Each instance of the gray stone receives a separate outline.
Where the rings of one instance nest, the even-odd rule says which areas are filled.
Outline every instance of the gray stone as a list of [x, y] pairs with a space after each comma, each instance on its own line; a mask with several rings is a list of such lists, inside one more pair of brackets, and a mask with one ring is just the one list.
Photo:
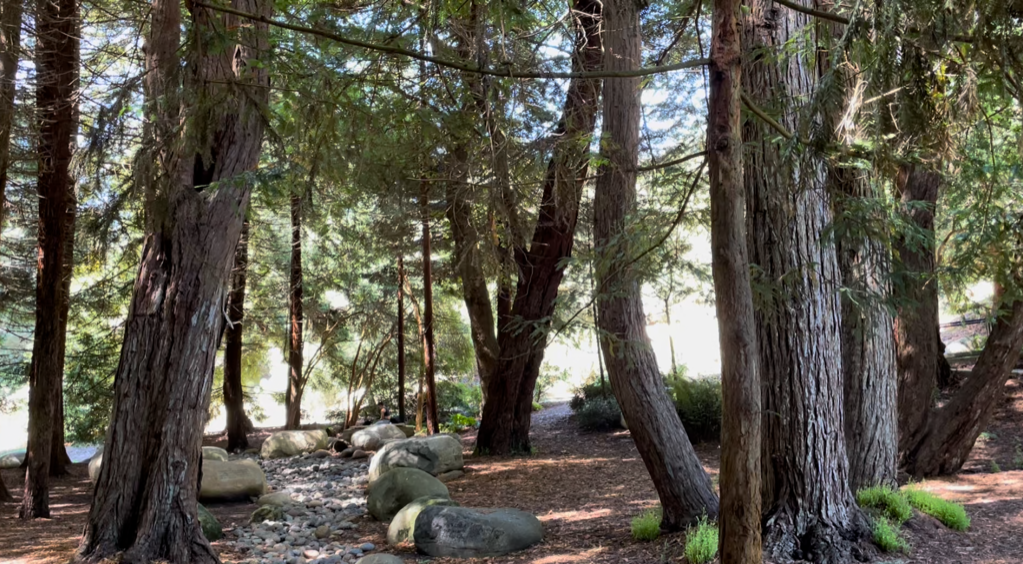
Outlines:
[[464, 476], [464, 472], [460, 470], [454, 470], [449, 472], [445, 472], [437, 476], [438, 479], [446, 483], [455, 480]]
[[358, 431], [353, 434], [350, 442], [353, 447], [357, 449], [368, 450], [376, 450], [380, 448], [389, 441], [406, 439], [405, 433], [396, 426], [389, 423], [383, 423], [381, 424], [376, 424]]
[[443, 473], [462, 469], [464, 465], [461, 442], [449, 435], [435, 435], [428, 437], [412, 438], [395, 441], [384, 445], [375, 456], [369, 468], [369, 479], [371, 483], [393, 468], [402, 467], [417, 468], [435, 476]]
[[351, 457], [353, 459], [364, 459], [370, 456], [365, 450], [357, 449], [352, 452]]
[[321, 429], [304, 431], [282, 431], [274, 433], [264, 441], [260, 450], [261, 457], [265, 459], [273, 459], [294, 456], [319, 450], [325, 448], [327, 444], [327, 433]]
[[198, 503], [198, 518], [203, 534], [208, 541], [212, 542], [221, 539], [223, 535], [222, 527], [216, 518], [202, 505]]
[[229, 455], [227, 451], [219, 447], [205, 446], [202, 449], [202, 456], [203, 460], [228, 461], [229, 459]]
[[9, 469], [18, 468], [23, 462], [25, 457], [25, 453], [14, 453], [0, 457], [0, 469]]
[[90, 460], [88, 464], [88, 474], [91, 481], [95, 483], [98, 479], [102, 465], [103, 451], [98, 451]]
[[387, 554], [374, 554], [359, 559], [355, 564], [404, 564], [404, 561], [400, 558], [396, 556]]
[[322, 525], [317, 527], [314, 532], [314, 536], [318, 539], [323, 539], [329, 537], [330, 533], [330, 529], [328, 525]]
[[397, 424], [394, 426], [401, 430], [405, 433], [406, 437], [412, 437], [415, 435], [416, 431], [415, 427], [410, 425], [402, 424]]
[[472, 558], [501, 556], [516, 551], [525, 549], [541, 541], [543, 536], [543, 527], [539, 520], [531, 514], [515, 509], [474, 509], [459, 507], [431, 506], [423, 509], [417, 517], [414, 532], [414, 539], [417, 550], [430, 556], [443, 557]]
[[410, 502], [421, 497], [434, 496], [451, 498], [447, 488], [442, 482], [429, 474], [416, 468], [406, 468], [398, 467], [384, 474], [369, 486], [367, 506], [370, 514], [378, 520], [383, 521], [389, 520], [403, 507]]
[[267, 490], [266, 477], [259, 465], [250, 458], [226, 462], [211, 460], [204, 460], [202, 470], [202, 478], [199, 496], [200, 500], [231, 500], [262, 496]]
[[[263, 505], [254, 510], [250, 517], [249, 523], [261, 523], [265, 521], [279, 521], [283, 519], [284, 513], [280, 507], [273, 505]], [[276, 539], [276, 534], [268, 533], [264, 533]], [[267, 538], [266, 536], [261, 538]]]
[[413, 500], [400, 509], [392, 519], [389, 525], [386, 536], [388, 544], [395, 546], [407, 542], [414, 542], [413, 536], [416, 520], [420, 512], [427, 507], [435, 505], [446, 506], [459, 506], [456, 502], [447, 497], [435, 497], [424, 497]]
[[340, 456], [343, 458], [351, 458], [355, 451], [355, 449], [351, 447], [346, 448], [340, 452]]
[[257, 500], [257, 504], [262, 506], [265, 505], [271, 505], [281, 507], [293, 504], [293, 497], [290, 491], [286, 490], [267, 494], [262, 496]]
[[330, 452], [324, 449], [320, 449], [310, 454], [311, 458], [321, 459], [330, 457]]
[[368, 427], [365, 426], [356, 425], [344, 430], [341, 434], [341, 439], [347, 443], [351, 443], [353, 434]]

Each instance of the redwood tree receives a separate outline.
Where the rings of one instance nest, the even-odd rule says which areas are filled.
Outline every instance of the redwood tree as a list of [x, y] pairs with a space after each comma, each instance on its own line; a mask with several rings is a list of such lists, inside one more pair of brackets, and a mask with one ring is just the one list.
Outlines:
[[424, 290], [422, 322], [423, 326], [425, 389], [425, 395], [426, 426], [428, 434], [435, 434], [439, 432], [439, 426], [435, 374], [436, 355], [434, 325], [432, 260], [431, 247], [429, 194], [429, 183], [424, 181], [421, 185], [419, 200], [421, 213], [422, 235], [423, 279]]
[[[177, 1], [154, 0], [146, 47], [146, 142], [153, 155], [146, 194], [147, 230], [124, 334], [120, 360], [115, 376], [113, 409], [105, 443], [104, 460], [78, 554], [78, 561], [98, 562], [118, 556], [121, 562], [213, 563], [218, 559], [201, 531], [196, 510], [202, 434], [209, 404], [217, 341], [222, 331], [228, 282], [252, 186], [242, 175], [254, 169], [260, 153], [269, 81], [265, 64], [251, 64], [268, 50], [267, 25], [225, 16], [192, 4], [188, 72], [183, 72], [180, 41], [181, 7]], [[272, 5], [265, 0], [233, 0], [232, 8], [269, 17]], [[196, 97], [194, 105], [184, 112], [182, 91]]]
[[406, 416], [405, 379], [406, 375], [405, 354], [405, 310], [403, 297], [404, 269], [403, 257], [400, 253], [398, 257], [397, 304], [397, 337], [396, 341], [397, 351], [397, 381], [398, 395], [397, 399], [399, 418], [402, 423], [407, 422]]
[[10, 0], [0, 3], [0, 240], [4, 229], [6, 213], [6, 188], [10, 163], [10, 139], [14, 118], [17, 70], [20, 52], [20, 46], [23, 6], [22, 0]]
[[291, 236], [291, 252], [289, 286], [289, 325], [287, 355], [289, 370], [288, 388], [286, 398], [286, 429], [299, 429], [301, 422], [301, 402], [304, 389], [303, 366], [303, 283], [302, 260], [302, 202], [299, 194], [293, 193], [290, 198]]
[[64, 342], [62, 312], [65, 316], [65, 278], [68, 220], [68, 208], [74, 206], [74, 182], [70, 174], [75, 128], [75, 97], [78, 73], [78, 7], [77, 0], [60, 0], [55, 2], [41, 2], [37, 11], [36, 77], [36, 108], [39, 128], [38, 161], [39, 224], [38, 273], [36, 292], [36, 319], [30, 381], [29, 414], [29, 431], [25, 490], [19, 515], [25, 519], [49, 517], [49, 477], [54, 438], [54, 419], [61, 415], [61, 404]]
[[244, 308], [248, 262], [248, 245], [249, 221], [245, 219], [235, 255], [231, 278], [231, 288], [228, 300], [228, 312], [229, 322], [226, 329], [226, 341], [224, 359], [223, 397], [226, 413], [226, 427], [228, 438], [228, 452], [242, 451], [248, 448], [247, 431], [251, 425], [244, 411], [244, 391], [242, 385], [242, 363]]
[[[718, 501], [665, 389], [645, 327], [646, 321], [637, 273], [628, 260], [630, 253], [628, 224], [636, 209], [636, 171], [638, 158], [640, 119], [640, 78], [605, 78], [603, 98], [602, 164], [597, 175], [594, 203], [594, 225], [596, 244], [602, 265], [596, 274], [600, 290], [598, 325], [606, 342], [605, 359], [612, 387], [635, 443], [657, 490], [663, 510], [661, 528], [668, 531], [680, 530], [705, 515], [713, 519], [718, 514]], [[639, 67], [642, 53], [638, 6], [633, 0], [603, 0], [604, 68], [608, 71], [629, 71]]]

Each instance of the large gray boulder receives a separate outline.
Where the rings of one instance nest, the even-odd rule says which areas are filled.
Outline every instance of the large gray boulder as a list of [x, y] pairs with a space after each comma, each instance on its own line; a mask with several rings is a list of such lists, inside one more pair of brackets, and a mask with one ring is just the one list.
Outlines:
[[233, 500], [251, 497], [260, 497], [268, 490], [265, 476], [259, 465], [250, 458], [227, 462], [211, 460], [204, 460], [202, 469], [203, 473], [199, 495], [200, 500], [204, 501], [213, 500]]
[[405, 561], [396, 556], [388, 554], [375, 554], [366, 556], [356, 561], [355, 564], [405, 564]]
[[0, 469], [11, 469], [20, 467], [25, 457], [25, 453], [13, 453], [0, 457]]
[[374, 457], [369, 467], [369, 479], [371, 483], [393, 468], [402, 467], [417, 468], [435, 476], [449, 471], [461, 470], [464, 466], [461, 442], [449, 435], [434, 435], [429, 437], [411, 438], [391, 442], [383, 446]]
[[404, 432], [395, 425], [388, 423], [382, 423], [367, 427], [352, 434], [350, 444], [356, 449], [371, 451], [377, 450], [389, 442], [397, 440], [405, 440], [406, 436]]
[[446, 506], [458, 506], [458, 503], [446, 497], [421, 497], [405, 505], [392, 519], [387, 530], [387, 542], [393, 546], [408, 542], [413, 542], [413, 537], [416, 519], [421, 511], [427, 507], [435, 505]]
[[379, 521], [388, 521], [402, 508], [409, 503], [419, 498], [433, 496], [451, 498], [446, 486], [436, 478], [421, 470], [414, 468], [395, 468], [382, 476], [369, 486], [367, 505], [369, 513]]
[[222, 528], [219, 522], [203, 505], [198, 504], [198, 518], [203, 534], [208, 541], [212, 542], [218, 540], [223, 537], [223, 533]]
[[526, 512], [514, 509], [474, 509], [459, 507], [431, 506], [423, 509], [417, 517], [414, 532], [414, 540], [417, 550], [430, 556], [465, 558], [494, 557], [525, 549], [541, 541], [543, 536], [542, 524], [536, 517]]
[[282, 431], [274, 433], [263, 442], [260, 452], [261, 458], [268, 459], [288, 457], [312, 452], [327, 447], [328, 434], [323, 429], [316, 430]]
[[350, 444], [352, 440], [352, 436], [357, 432], [367, 428], [367, 426], [357, 425], [346, 429], [341, 433], [340, 438], [345, 442]]
[[229, 460], [229, 455], [227, 451], [219, 447], [205, 446], [202, 449], [202, 457], [204, 460], [227, 461]]

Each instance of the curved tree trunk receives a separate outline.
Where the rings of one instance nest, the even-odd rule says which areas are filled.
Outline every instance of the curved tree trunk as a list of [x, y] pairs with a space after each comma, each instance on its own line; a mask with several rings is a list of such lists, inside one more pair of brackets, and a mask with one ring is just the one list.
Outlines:
[[231, 276], [231, 288], [228, 300], [228, 313], [229, 322], [226, 331], [226, 341], [224, 359], [223, 397], [226, 413], [226, 427], [228, 438], [228, 452], [244, 451], [248, 446], [247, 433], [251, 424], [244, 411], [244, 392], [242, 384], [242, 363], [244, 307], [247, 277], [249, 221], [244, 220], [238, 245], [235, 253], [234, 264]]
[[10, 161], [10, 141], [14, 118], [17, 72], [20, 53], [20, 45], [23, 9], [23, 0], [10, 0], [0, 3], [0, 241], [4, 230], [6, 215], [6, 190]]
[[722, 364], [722, 422], [720, 483], [719, 550], [722, 564], [760, 564], [762, 559], [761, 517], [761, 386], [745, 220], [746, 198], [742, 175], [742, 135], [740, 121], [741, 48], [738, 28], [741, 0], [714, 0], [712, 17], [711, 63], [709, 68], [710, 96], [708, 103], [708, 159], [710, 182], [712, 268]]
[[[531, 451], [529, 433], [532, 411], [533, 392], [543, 358], [547, 334], [566, 260], [571, 255], [583, 184], [589, 161], [589, 142], [595, 126], [601, 86], [600, 79], [571, 79], [561, 118], [552, 137], [557, 141], [546, 173], [538, 220], [529, 249], [519, 248], [514, 253], [519, 272], [514, 301], [508, 314], [498, 318], [510, 320], [500, 324], [498, 335], [500, 357], [498, 366], [487, 386], [487, 396], [476, 447], [478, 452], [501, 454]], [[601, 3], [594, 0], [575, 0], [571, 13], [576, 33], [572, 71], [595, 71], [601, 67]]]
[[[594, 202], [594, 226], [597, 248], [606, 267], [597, 271], [598, 284], [601, 289], [598, 323], [607, 342], [605, 360], [613, 389], [634, 441], [657, 490], [663, 511], [661, 529], [669, 531], [681, 530], [705, 515], [712, 519], [718, 515], [718, 502], [707, 476], [693, 450], [665, 388], [645, 328], [646, 321], [638, 279], [632, 266], [625, 261], [631, 256], [627, 226], [630, 215], [636, 212], [636, 173], [639, 143], [640, 109], [640, 78], [607, 78], [604, 86], [602, 155], [605, 162], [598, 172]], [[626, 71], [640, 67], [642, 46], [637, 4], [632, 0], [605, 0], [603, 4], [605, 69], [609, 71]]]
[[[260, 107], [266, 103], [269, 81], [265, 65], [252, 65], [247, 62], [266, 53], [268, 42], [266, 24], [239, 25], [238, 19], [194, 7], [192, 29], [205, 33], [230, 28], [240, 35], [237, 44], [218, 42], [215, 49], [203, 51], [204, 41], [184, 74], [179, 53], [181, 20], [180, 3], [154, 0], [146, 48], [147, 146], [160, 148], [153, 161], [158, 167], [147, 190], [147, 234], [125, 329], [120, 361], [115, 376], [114, 404], [105, 443], [104, 458], [77, 561], [98, 562], [118, 556], [120, 562], [212, 563], [219, 561], [197, 522], [197, 500], [203, 426], [207, 417], [218, 338], [222, 333], [229, 278], [252, 187], [245, 182], [227, 182], [253, 169], [258, 161], [264, 123]], [[218, 102], [199, 106], [199, 112], [181, 121], [180, 78], [185, 75], [185, 86], [193, 93]], [[272, 6], [265, 0], [233, 0], [232, 8], [269, 17]], [[202, 124], [209, 137], [190, 132], [190, 128]], [[208, 183], [223, 181], [214, 192], [206, 190]]]
[[293, 193], [290, 198], [291, 220], [291, 254], [289, 288], [289, 329], [288, 352], [289, 377], [286, 399], [286, 429], [299, 429], [301, 422], [301, 402], [304, 389], [303, 366], [303, 282], [302, 259], [302, 223], [301, 196]]
[[36, 291], [36, 319], [31, 369], [29, 407], [29, 433], [25, 490], [19, 515], [24, 519], [49, 517], [49, 477], [54, 438], [54, 420], [62, 415], [62, 371], [66, 324], [65, 283], [68, 219], [68, 209], [74, 206], [74, 182], [70, 175], [75, 115], [75, 93], [77, 88], [78, 10], [77, 0], [62, 0], [55, 2], [41, 2], [37, 11], [36, 80], [36, 107], [39, 123], [39, 220], [38, 275]]

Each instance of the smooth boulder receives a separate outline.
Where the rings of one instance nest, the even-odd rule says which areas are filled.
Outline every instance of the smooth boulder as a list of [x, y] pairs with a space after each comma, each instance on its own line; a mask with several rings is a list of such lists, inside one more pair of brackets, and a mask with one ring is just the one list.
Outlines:
[[413, 538], [416, 519], [424, 508], [435, 505], [446, 506], [458, 506], [458, 503], [446, 497], [423, 497], [414, 500], [403, 507], [392, 519], [389, 525], [386, 538], [388, 543], [394, 546], [407, 542], [413, 542]]
[[341, 433], [340, 438], [345, 442], [350, 444], [352, 440], [352, 436], [357, 432], [367, 428], [367, 426], [360, 425], [356, 425], [346, 429]]
[[268, 505], [280, 507], [293, 504], [294, 502], [291, 491], [285, 490], [263, 495], [256, 501], [257, 505], [263, 506]]
[[274, 433], [264, 441], [260, 450], [260, 456], [264, 459], [271, 459], [289, 457], [324, 449], [327, 445], [328, 436], [325, 430], [319, 429], [318, 430], [296, 431], [282, 431]]
[[229, 460], [229, 455], [227, 451], [219, 447], [205, 446], [202, 449], [202, 457], [204, 460], [227, 461]]
[[88, 466], [88, 474], [91, 481], [95, 483], [98, 479], [102, 464], [103, 455], [102, 451], [98, 451], [89, 461]]
[[405, 564], [405, 561], [396, 556], [388, 554], [375, 554], [373, 555], [365, 556], [356, 561], [355, 564]]
[[263, 505], [254, 510], [250, 517], [249, 522], [250, 524], [261, 523], [265, 521], [284, 521], [284, 510], [280, 507], [272, 505]]
[[203, 505], [198, 504], [198, 518], [203, 534], [208, 541], [212, 542], [223, 538], [223, 531], [219, 522]]
[[415, 435], [416, 431], [415, 427], [405, 424], [395, 424], [395, 427], [403, 431], [406, 437], [411, 437]]
[[0, 469], [11, 469], [20, 467], [25, 457], [25, 453], [13, 453], [0, 457]]
[[414, 537], [416, 549], [429, 556], [440, 557], [473, 558], [500, 556], [527, 548], [541, 541], [543, 537], [543, 526], [536, 517], [526, 512], [514, 509], [474, 509], [459, 507], [431, 506], [423, 509], [416, 518]]
[[261, 497], [267, 490], [266, 477], [259, 465], [250, 458], [228, 462], [209, 460], [203, 461], [201, 486], [199, 496], [200, 500], [233, 500], [251, 497]]
[[396, 426], [389, 423], [371, 425], [352, 434], [350, 444], [356, 449], [371, 451], [377, 450], [389, 442], [397, 440], [405, 440], [406, 436], [404, 432]]
[[373, 458], [369, 470], [369, 479], [371, 483], [390, 470], [399, 467], [417, 468], [435, 476], [455, 470], [461, 470], [464, 466], [461, 442], [449, 435], [434, 435], [429, 437], [411, 438], [395, 441], [384, 445]]
[[446, 486], [430, 474], [415, 468], [395, 468], [382, 476], [369, 486], [367, 507], [370, 514], [379, 521], [388, 521], [406, 505], [419, 498], [432, 496], [450, 498], [449, 492]]

